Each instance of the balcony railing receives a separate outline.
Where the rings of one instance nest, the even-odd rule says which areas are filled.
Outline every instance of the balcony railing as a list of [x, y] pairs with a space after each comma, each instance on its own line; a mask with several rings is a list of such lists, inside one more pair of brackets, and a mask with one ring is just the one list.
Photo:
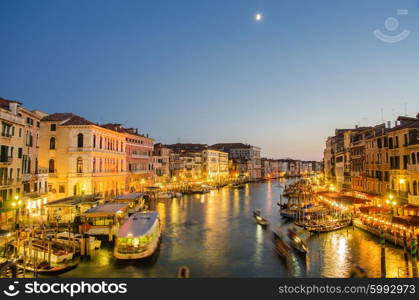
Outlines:
[[0, 164], [10, 164], [12, 161], [12, 157], [8, 156], [10, 157], [5, 158], [7, 157], [5, 157], [1, 159], [0, 160]]
[[409, 164], [407, 169], [409, 170], [407, 171], [414, 172], [419, 172], [419, 164], [414, 164], [416, 165]]
[[6, 178], [8, 179], [2, 180], [0, 182], [0, 186], [9, 186], [13, 184], [14, 180], [15, 179], [10, 178]]
[[142, 154], [131, 154], [132, 159], [133, 158], [148, 159], [150, 158], [150, 156]]
[[32, 174], [22, 174], [22, 181], [30, 181], [32, 178]]
[[1, 135], [1, 137], [7, 138], [11, 138], [13, 136], [11, 134], [6, 132], [2, 132]]
[[409, 194], [408, 198], [408, 202], [409, 204], [418, 205], [419, 207], [419, 195], [415, 195]]

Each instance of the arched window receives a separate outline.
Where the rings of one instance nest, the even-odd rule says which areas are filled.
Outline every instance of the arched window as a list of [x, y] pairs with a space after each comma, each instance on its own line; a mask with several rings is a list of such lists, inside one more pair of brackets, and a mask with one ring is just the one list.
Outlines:
[[418, 183], [419, 182], [415, 181], [413, 183], [413, 195], [416, 195], [414, 196], [418, 195]]
[[416, 157], [415, 153], [412, 153], [411, 156], [412, 161], [411, 162], [412, 164], [416, 164]]
[[93, 135], [93, 148], [96, 148], [96, 135]]
[[93, 173], [97, 172], [96, 171], [96, 158], [93, 158]]
[[102, 137], [100, 137], [100, 144], [99, 148], [102, 149]]
[[77, 136], [77, 146], [78, 148], [82, 148], [83, 146], [83, 142], [84, 138], [82, 133], [79, 133]]
[[80, 157], [78, 157], [77, 160], [77, 173], [83, 173], [83, 159]]
[[50, 147], [48, 148], [53, 149], [57, 148], [56, 147], [55, 143], [56, 141], [55, 137], [51, 137], [50, 140]]
[[55, 173], [55, 163], [54, 159], [50, 159], [49, 162], [49, 173]]

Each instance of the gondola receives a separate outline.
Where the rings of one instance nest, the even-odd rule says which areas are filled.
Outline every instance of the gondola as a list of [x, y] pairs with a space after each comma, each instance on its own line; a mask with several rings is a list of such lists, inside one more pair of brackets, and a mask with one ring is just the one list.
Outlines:
[[78, 266], [77, 262], [60, 265], [56, 266], [52, 266], [46, 262], [42, 262], [38, 265], [36, 269], [33, 265], [34, 264], [25, 265], [22, 260], [21, 260], [16, 263], [16, 264], [19, 269], [21, 269], [25, 270], [29, 272], [35, 273], [43, 275], [58, 275], [69, 271], [74, 269]]
[[275, 250], [279, 256], [285, 259], [286, 259], [290, 258], [292, 251], [292, 250], [289, 244], [283, 240], [282, 235], [277, 232], [273, 231], [273, 242]]
[[333, 222], [312, 226], [305, 226], [305, 229], [311, 232], [313, 232], [320, 233], [333, 231], [341, 229], [349, 225], [351, 221], [352, 220], [344, 220], [346, 221]]
[[279, 203], [281, 202], [277, 202], [277, 205], [282, 209], [287, 209], [288, 208], [288, 204], [284, 203], [284, 204]]

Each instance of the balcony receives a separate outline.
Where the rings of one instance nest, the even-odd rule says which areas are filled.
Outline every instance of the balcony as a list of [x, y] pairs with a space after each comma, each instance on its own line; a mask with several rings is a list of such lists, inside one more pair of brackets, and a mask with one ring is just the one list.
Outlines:
[[9, 179], [1, 180], [0, 182], [0, 186], [9, 186], [13, 184], [14, 182], [15, 181], [11, 178], [7, 178]]
[[12, 136], [11, 134], [6, 132], [2, 132], [1, 135], [2, 138], [10, 139]]
[[400, 191], [394, 190], [390, 192], [397, 198], [403, 202], [407, 202], [408, 200], [409, 193], [405, 191]]
[[409, 194], [408, 198], [408, 202], [409, 204], [418, 205], [419, 207], [419, 195], [415, 195]]
[[150, 173], [153, 171], [147, 170], [130, 170], [129, 172], [133, 174], [145, 174]]
[[144, 159], [150, 159], [150, 156], [142, 154], [131, 154], [132, 159], [133, 158]]
[[32, 178], [32, 174], [22, 174], [22, 181], [30, 181]]
[[4, 158], [0, 159], [0, 165], [10, 165], [12, 162], [12, 157], [6, 157], [8, 158], [2, 157]]
[[409, 170], [407, 171], [414, 172], [419, 172], [419, 164], [414, 164], [416, 165], [409, 164], [407, 169]]
[[[69, 147], [68, 150], [68, 152], [87, 152], [96, 150], [100, 150], [99, 149], [95, 149], [92, 147]], [[101, 150], [103, 150], [102, 148]]]

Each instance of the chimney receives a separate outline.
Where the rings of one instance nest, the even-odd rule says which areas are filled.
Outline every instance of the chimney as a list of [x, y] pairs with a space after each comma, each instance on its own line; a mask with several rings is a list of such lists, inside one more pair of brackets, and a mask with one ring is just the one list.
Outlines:
[[135, 131], [136, 134], [138, 134], [138, 128], [136, 128]]
[[17, 115], [17, 111], [18, 103], [16, 102], [9, 102], [9, 108], [12, 114]]
[[390, 129], [391, 127], [391, 121], [387, 121], [387, 128]]

